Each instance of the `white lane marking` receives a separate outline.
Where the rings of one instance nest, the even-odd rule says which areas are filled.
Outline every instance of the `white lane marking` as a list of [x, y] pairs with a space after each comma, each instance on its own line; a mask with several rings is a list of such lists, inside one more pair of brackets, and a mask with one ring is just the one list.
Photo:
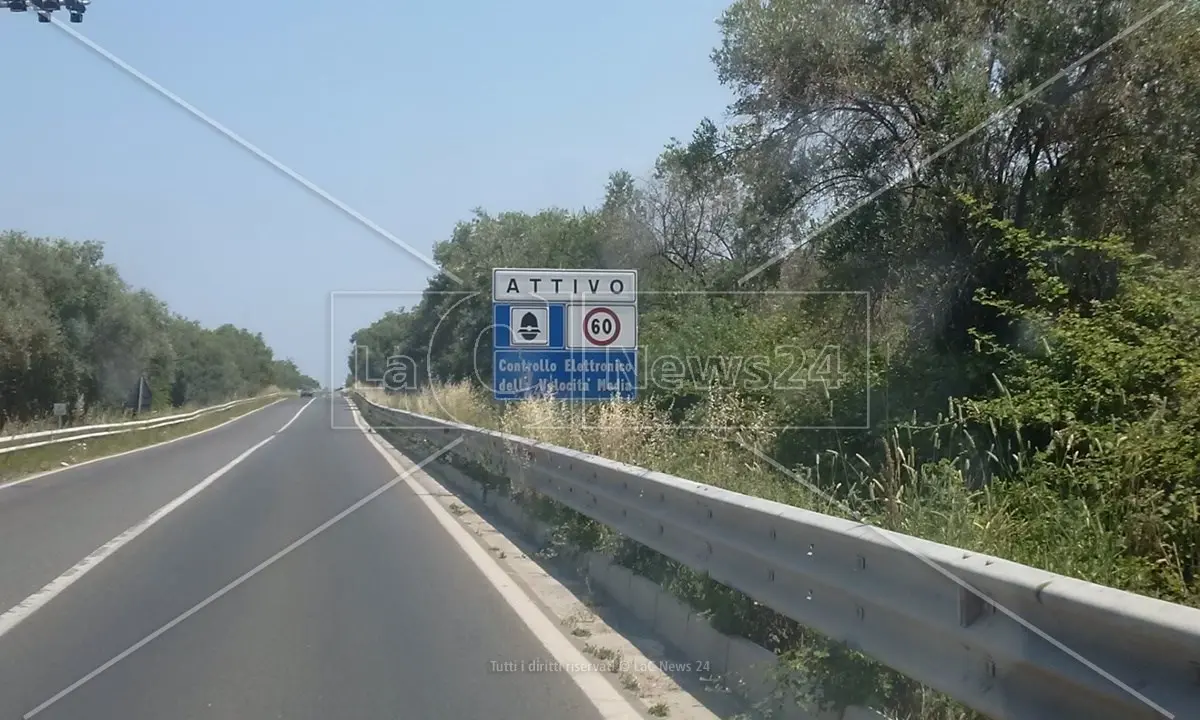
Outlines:
[[317, 399], [314, 397], [307, 403], [287, 422], [275, 433], [277, 434], [281, 433], [299, 418], [299, 416]]
[[462, 441], [459, 437], [424, 460], [369, 494], [239, 577], [191, 608], [86, 675], [24, 715], [25, 720], [36, 715], [134, 652], [204, 608], [304, 544], [361, 507], [401, 482], [407, 480], [407, 476], [417, 471]]
[[[0, 637], [65, 590], [81, 577], [171, 512], [195, 496], [290, 426], [315, 399], [314, 397], [277, 431], [249, 449], [206, 478], [141, 521], [107, 542], [65, 572], [37, 591], [0, 615]], [[210, 429], [215, 429], [250, 414], [246, 413]], [[276, 403], [270, 403], [262, 408], [269, 407]], [[27, 482], [30, 478], [19, 482]]]
[[[531, 632], [562, 667], [577, 669], [567, 673], [606, 720], [643, 720], [643, 715], [605, 679], [604, 674], [587, 670], [594, 666], [546, 615], [528, 594], [441, 504], [412, 476], [427, 463], [428, 459], [406, 471], [377, 436], [369, 433], [356, 407], [350, 406], [356, 424], [375, 448], [398, 473], [408, 473], [405, 482], [462, 550], [510, 606]], [[438, 453], [442, 454], [453, 446], [449, 446]], [[454, 444], [463, 440], [461, 436]]]
[[[209, 476], [138, 523], [98, 548], [82, 560], [42, 588], [0, 615], [0, 637], [47, 603], [108, 557], [214, 482], [290, 426], [315, 399], [314, 397], [277, 431], [243, 453]], [[209, 429], [215, 429], [252, 413], [248, 413]], [[271, 403], [262, 408], [269, 407], [276, 403]]]
[[194, 486], [141, 521], [106, 543], [32, 595], [0, 615], [0, 638], [5, 634], [126, 544], [210, 485], [276, 436], [272, 435], [241, 454]]
[[283, 398], [230, 419], [215, 426], [203, 429], [190, 434], [167, 440], [162, 442], [88, 460], [71, 465], [42, 472], [17, 480], [6, 483], [0, 483], [1, 490], [37, 480], [58, 473], [96, 463], [117, 458], [163, 446], [214, 431], [284, 401], [289, 398]]

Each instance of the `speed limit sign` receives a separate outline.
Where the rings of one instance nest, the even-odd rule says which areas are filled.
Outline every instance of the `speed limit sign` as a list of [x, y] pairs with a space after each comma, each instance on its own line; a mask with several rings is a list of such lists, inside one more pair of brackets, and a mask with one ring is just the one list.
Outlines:
[[568, 326], [567, 347], [594, 348], [636, 348], [637, 306], [627, 305], [575, 305], [568, 308]]
[[590, 344], [603, 347], [609, 345], [619, 336], [621, 325], [619, 317], [610, 307], [597, 307], [591, 309], [584, 315], [583, 326], [584, 337]]
[[492, 282], [493, 326], [492, 387], [495, 400], [507, 402], [538, 396], [581, 402], [604, 402], [637, 399], [639, 387], [638, 272], [632, 269], [493, 268]]

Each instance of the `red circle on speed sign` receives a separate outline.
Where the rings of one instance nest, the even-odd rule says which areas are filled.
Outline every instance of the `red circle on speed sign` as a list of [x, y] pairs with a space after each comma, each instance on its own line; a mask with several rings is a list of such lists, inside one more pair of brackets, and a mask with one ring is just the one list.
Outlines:
[[598, 307], [592, 309], [585, 314], [583, 321], [583, 330], [584, 338], [591, 344], [602, 347], [613, 343], [619, 335], [621, 327], [619, 318], [611, 308], [603, 307]]

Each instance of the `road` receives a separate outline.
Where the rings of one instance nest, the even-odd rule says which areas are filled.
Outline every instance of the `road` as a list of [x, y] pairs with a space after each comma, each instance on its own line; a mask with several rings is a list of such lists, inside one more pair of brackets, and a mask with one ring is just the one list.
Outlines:
[[[313, 400], [288, 399], [213, 431], [155, 448], [0, 488], [0, 614], [0, 662], [0, 719], [85, 720], [313, 718], [412, 720], [452, 718], [597, 720], [603, 715], [567, 673], [494, 673], [492, 661], [551, 659], [545, 647], [406, 483], [397, 484], [255, 572], [256, 568], [396, 478], [397, 472], [357, 429], [342, 397]], [[264, 444], [131, 539], [113, 540], [268, 438]], [[71, 582], [61, 576], [107, 543], [106, 555]], [[36, 610], [8, 610], [32, 597]], [[250, 577], [213, 599], [214, 594], [252, 571]]]

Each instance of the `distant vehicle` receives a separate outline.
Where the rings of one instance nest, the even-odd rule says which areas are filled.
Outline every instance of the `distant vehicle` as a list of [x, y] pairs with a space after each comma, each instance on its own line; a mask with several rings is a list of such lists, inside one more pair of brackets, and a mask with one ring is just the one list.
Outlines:
[[314, 391], [311, 389], [300, 389], [300, 397], [314, 397]]

